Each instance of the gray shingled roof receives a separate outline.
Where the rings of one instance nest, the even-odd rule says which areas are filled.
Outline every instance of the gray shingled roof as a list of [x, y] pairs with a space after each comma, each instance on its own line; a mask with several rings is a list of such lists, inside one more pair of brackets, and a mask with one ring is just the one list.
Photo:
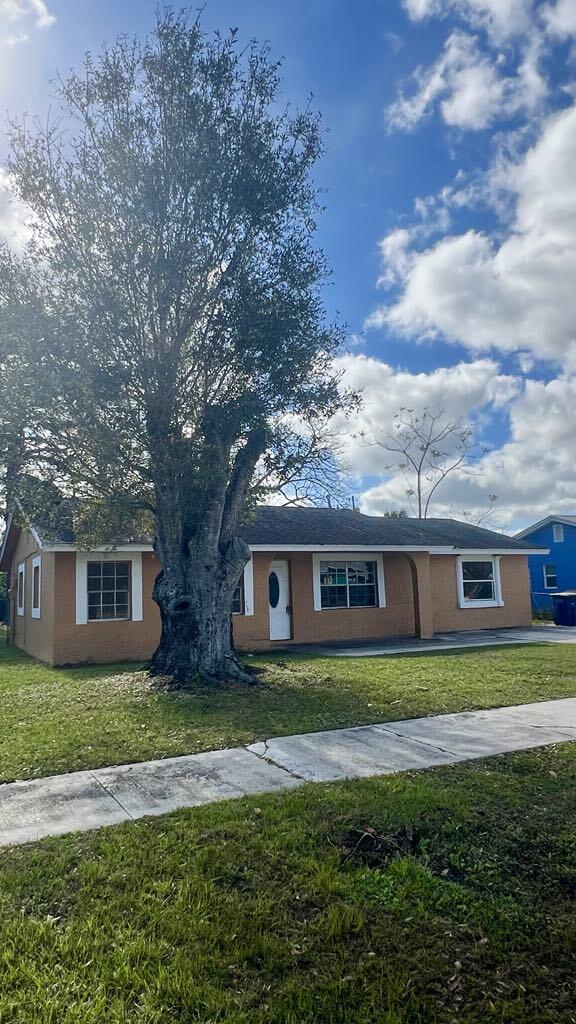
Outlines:
[[39, 512], [35, 511], [29, 511], [23, 502], [20, 503], [24, 513], [43, 543], [47, 545], [56, 544], [75, 544], [75, 538], [73, 524], [73, 517], [79, 504], [73, 499], [64, 499], [50, 509], [43, 509]]
[[357, 511], [323, 508], [260, 506], [254, 519], [242, 532], [249, 544], [277, 545], [369, 545], [420, 547], [448, 546], [463, 550], [477, 549], [524, 550], [533, 549], [533, 545], [499, 533], [450, 519], [387, 518], [364, 515]]
[[[43, 545], [49, 547], [55, 545], [76, 545], [76, 536], [74, 530], [74, 519], [81, 509], [82, 503], [76, 498], [66, 498], [40, 509], [35, 509], [21, 500], [19, 501], [20, 509], [27, 523], [33, 527]], [[107, 543], [114, 546], [119, 546], [131, 544], [151, 544], [153, 539], [130, 528], [130, 522], [126, 522], [126, 530], [113, 537], [107, 538]]]
[[[494, 549], [516, 551], [535, 549], [533, 545], [519, 539], [450, 519], [385, 518], [365, 515], [353, 510], [288, 506], [260, 506], [253, 517], [241, 532], [250, 545], [339, 546], [403, 546], [410, 548], [452, 547], [457, 550], [490, 550]], [[72, 501], [64, 500], [47, 516], [42, 516], [36, 521], [32, 515], [28, 519], [45, 545], [74, 544], [73, 519], [76, 504]], [[109, 544], [151, 543], [151, 538], [132, 534], [127, 530], [125, 537], [110, 539]]]

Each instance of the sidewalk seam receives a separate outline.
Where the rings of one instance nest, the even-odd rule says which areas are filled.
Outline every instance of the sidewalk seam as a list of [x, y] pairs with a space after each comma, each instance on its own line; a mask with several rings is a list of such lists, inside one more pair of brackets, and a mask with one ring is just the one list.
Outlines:
[[89, 773], [93, 779], [102, 789], [120, 808], [128, 817], [129, 820], [133, 821], [137, 820], [134, 816], [108, 788], [95, 773], [95, 771], [89, 770]]
[[307, 781], [304, 776], [300, 775], [288, 768], [278, 763], [271, 758], [266, 756], [269, 740], [265, 740], [261, 741], [255, 741], [263, 743], [264, 747], [264, 753], [260, 754], [246, 745], [243, 749], [266, 763], [284, 772], [289, 776], [295, 779], [303, 782]]
[[463, 755], [459, 755], [456, 751], [441, 746], [428, 740], [424, 740], [420, 738], [407, 733], [402, 733], [390, 728], [386, 725], [379, 725], [374, 727], [379, 731], [388, 732], [400, 739], [408, 739], [412, 742], [418, 743], [423, 746], [436, 750], [442, 753], [448, 754], [456, 758], [460, 758]]

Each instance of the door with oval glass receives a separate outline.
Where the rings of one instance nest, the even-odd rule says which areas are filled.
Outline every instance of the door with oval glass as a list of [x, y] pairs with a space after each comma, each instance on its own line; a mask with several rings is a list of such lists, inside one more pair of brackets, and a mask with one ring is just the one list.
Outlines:
[[289, 584], [289, 572], [288, 561], [281, 560], [271, 562], [269, 572], [268, 583], [270, 640], [283, 640], [291, 638], [290, 589]]

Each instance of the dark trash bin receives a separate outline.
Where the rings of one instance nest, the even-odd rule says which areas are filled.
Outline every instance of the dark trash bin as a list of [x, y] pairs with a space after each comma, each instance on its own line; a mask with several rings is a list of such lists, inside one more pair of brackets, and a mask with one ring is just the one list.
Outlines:
[[551, 595], [554, 603], [554, 621], [556, 625], [563, 626], [576, 626], [576, 590], [571, 590]]

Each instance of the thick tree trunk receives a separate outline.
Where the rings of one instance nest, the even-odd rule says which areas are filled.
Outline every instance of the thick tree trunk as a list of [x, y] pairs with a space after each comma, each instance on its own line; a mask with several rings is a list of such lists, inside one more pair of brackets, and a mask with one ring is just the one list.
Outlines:
[[156, 411], [152, 432], [158, 439], [158, 456], [154, 459], [157, 527], [156, 550], [163, 569], [155, 583], [153, 596], [160, 609], [162, 625], [160, 644], [149, 665], [151, 674], [169, 677], [177, 687], [197, 677], [206, 681], [237, 680], [252, 682], [254, 678], [233, 650], [231, 620], [233, 595], [250, 554], [247, 544], [236, 535], [255, 464], [266, 447], [267, 429], [258, 425], [250, 431], [243, 445], [232, 456], [232, 447], [239, 429], [228, 411], [210, 407], [204, 414], [202, 458], [198, 464], [185, 465], [190, 456], [186, 442], [181, 440], [176, 448], [166, 440], [169, 434], [165, 408]]
[[169, 677], [175, 687], [181, 687], [198, 678], [206, 682], [233, 681], [253, 682], [253, 676], [240, 660], [233, 648], [231, 621], [232, 597], [249, 554], [248, 547], [237, 539], [226, 552], [197, 551], [192, 543], [189, 554], [176, 559], [164, 559], [164, 567], [156, 579], [153, 596], [160, 609], [162, 627], [160, 643], [148, 667], [152, 675]]

